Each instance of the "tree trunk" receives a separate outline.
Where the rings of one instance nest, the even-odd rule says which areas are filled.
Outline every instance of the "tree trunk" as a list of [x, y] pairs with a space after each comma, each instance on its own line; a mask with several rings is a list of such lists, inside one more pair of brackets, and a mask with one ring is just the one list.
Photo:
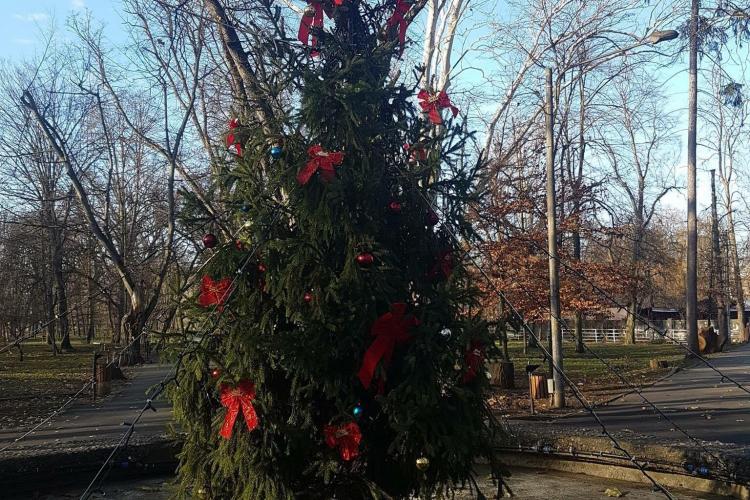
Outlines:
[[748, 340], [745, 328], [744, 292], [739, 260], [739, 256], [736, 239], [735, 227], [733, 217], [733, 211], [730, 207], [727, 213], [727, 230], [729, 242], [729, 249], [732, 268], [733, 282], [735, 289], [735, 296], [737, 304], [737, 317], [740, 330], [740, 338], [744, 343]]
[[687, 249], [686, 282], [686, 314], [687, 346], [693, 353], [698, 352], [697, 299], [697, 216], [696, 193], [697, 159], [697, 69], [698, 33], [699, 0], [691, 0], [691, 10], [689, 26], [689, 52], [688, 97], [687, 173]]

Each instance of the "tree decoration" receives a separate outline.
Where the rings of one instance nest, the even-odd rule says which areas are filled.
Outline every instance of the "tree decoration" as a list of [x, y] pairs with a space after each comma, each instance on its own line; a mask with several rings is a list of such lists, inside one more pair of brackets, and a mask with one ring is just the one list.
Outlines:
[[374, 262], [374, 257], [371, 253], [367, 252], [363, 252], [356, 256], [356, 261], [359, 266], [363, 268], [367, 268], [371, 266]]
[[229, 121], [229, 127], [230, 131], [226, 139], [226, 145], [229, 150], [233, 148], [237, 156], [242, 156], [242, 146], [240, 141], [233, 131], [239, 127], [239, 121], [236, 117]]
[[223, 311], [223, 304], [226, 302], [232, 282], [231, 278], [227, 277], [214, 281], [209, 275], [204, 275], [201, 282], [199, 298], [198, 301], [200, 306], [205, 308], [207, 307], [216, 306], [219, 311]]
[[409, 153], [409, 162], [422, 161], [426, 160], [428, 156], [427, 150], [423, 146], [419, 145], [412, 145], [408, 143], [404, 143], [403, 149]]
[[451, 110], [453, 117], [456, 117], [459, 111], [457, 107], [453, 105], [447, 94], [444, 90], [437, 93], [432, 93], [426, 90], [422, 90], [418, 93], [418, 97], [423, 112], [428, 114], [429, 119], [432, 123], [437, 125], [442, 124], [441, 110], [447, 108]]
[[243, 204], [241, 207], [241, 211], [245, 213], [249, 212], [251, 207], [247, 204]]
[[451, 330], [448, 328], [444, 328], [440, 331], [440, 335], [445, 339], [450, 339], [450, 338], [452, 334]]
[[462, 379], [462, 383], [467, 383], [473, 380], [476, 376], [484, 356], [484, 347], [482, 343], [477, 341], [472, 341], [465, 354], [464, 359], [467, 367]]
[[405, 16], [411, 7], [410, 3], [405, 0], [396, 0], [395, 9], [393, 13], [389, 18], [386, 23], [387, 28], [390, 29], [398, 25], [399, 55], [402, 55], [404, 51], [408, 26]]
[[415, 462], [416, 468], [422, 472], [424, 472], [428, 469], [430, 465], [430, 460], [426, 457], [422, 456], [418, 458], [417, 458]]
[[305, 292], [303, 296], [303, 299], [305, 303], [311, 303], [313, 299], [313, 295], [312, 293], [308, 291], [309, 292]]
[[395, 200], [392, 200], [388, 205], [389, 212], [395, 215], [396, 214], [400, 214], [402, 209], [402, 207], [401, 203]]
[[316, 172], [320, 171], [320, 175], [324, 182], [331, 182], [335, 177], [335, 166], [341, 165], [344, 159], [344, 154], [341, 152], [327, 152], [319, 145], [313, 145], [308, 150], [309, 161], [298, 174], [297, 179], [300, 185], [304, 185], [308, 183], [311, 178]]
[[384, 369], [389, 365], [396, 345], [404, 343], [411, 337], [410, 332], [411, 328], [420, 325], [419, 320], [410, 314], [406, 314], [406, 303], [395, 303], [391, 305], [390, 311], [380, 316], [371, 327], [371, 334], [375, 339], [365, 353], [361, 367], [358, 373], [359, 380], [367, 390], [370, 386], [377, 366], [381, 359]]
[[358, 404], [353, 408], [352, 412], [355, 418], [356, 417], [360, 417], [364, 411], [362, 406], [359, 404]]
[[222, 384], [221, 389], [221, 405], [227, 408], [224, 421], [219, 434], [227, 440], [231, 437], [235, 421], [240, 411], [243, 413], [246, 424], [249, 431], [254, 430], [258, 424], [258, 418], [252, 403], [255, 398], [255, 387], [253, 383], [246, 379], [239, 382], [235, 387], [228, 384]]
[[313, 0], [309, 2], [306, 8], [304, 9], [298, 32], [298, 39], [306, 46], [310, 46], [314, 48], [317, 46], [317, 38], [313, 35], [311, 38], [311, 32], [312, 28], [323, 29], [323, 7], [321, 2]]
[[274, 144], [270, 149], [270, 154], [273, 159], [277, 159], [281, 157], [283, 150], [282, 146], [279, 144]]
[[217, 237], [213, 234], [211, 233], [207, 233], [202, 237], [202, 241], [204, 246], [209, 249], [213, 248], [217, 245], [218, 241]]
[[215, 367], [210, 370], [210, 375], [213, 379], [217, 379], [219, 378], [221, 374], [221, 370], [219, 368]]
[[257, 265], [257, 269], [259, 273], [265, 273], [267, 270], [266, 266], [262, 263], [260, 263]]
[[359, 446], [362, 437], [360, 429], [356, 422], [349, 422], [340, 426], [327, 425], [324, 430], [325, 441], [328, 447], [332, 449], [338, 447], [341, 458], [345, 461], [349, 461], [358, 456], [359, 452]]

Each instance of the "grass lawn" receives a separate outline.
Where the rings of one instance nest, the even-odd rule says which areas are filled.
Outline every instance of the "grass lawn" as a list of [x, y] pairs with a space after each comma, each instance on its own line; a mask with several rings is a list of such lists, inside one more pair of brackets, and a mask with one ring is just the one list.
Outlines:
[[[41, 341], [34, 340], [24, 342], [24, 356], [22, 362], [16, 349], [0, 354], [0, 428], [10, 428], [29, 425], [45, 417], [78, 391], [90, 379], [93, 351], [96, 346], [72, 341], [74, 350], [70, 352], [60, 352], [54, 357], [49, 346]], [[83, 392], [80, 397], [90, 397], [90, 392]]]
[[[599, 343], [601, 344], [587, 344], [590, 349], [606, 361], [626, 379], [632, 384], [639, 386], [650, 383], [665, 375], [675, 366], [681, 366], [685, 358], [685, 351], [679, 346], [668, 344], [640, 344], [632, 345]], [[587, 352], [581, 354], [575, 353], [574, 343], [564, 343], [563, 366], [567, 375], [586, 396], [590, 402], [602, 402], [617, 394], [628, 391], [630, 387], [623, 382], [601, 361], [592, 354]], [[528, 383], [525, 368], [526, 364], [542, 364], [542, 349], [529, 348], [527, 354], [523, 354], [523, 344], [519, 341], [510, 341], [509, 346], [509, 356], [514, 363], [516, 390], [498, 390], [496, 396], [498, 408], [509, 413], [524, 413], [528, 411]], [[649, 362], [653, 359], [669, 361], [669, 368], [651, 368]], [[543, 373], [550, 377], [549, 365], [546, 361], [535, 373]], [[536, 406], [542, 410], [546, 409], [546, 402], [540, 401]], [[568, 402], [574, 403], [571, 395]]]

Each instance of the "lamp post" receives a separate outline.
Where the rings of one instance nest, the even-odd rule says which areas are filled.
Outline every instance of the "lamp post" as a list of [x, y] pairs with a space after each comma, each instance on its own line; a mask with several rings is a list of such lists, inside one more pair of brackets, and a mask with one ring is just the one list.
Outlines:
[[[552, 358], [551, 362], [553, 383], [553, 407], [558, 408], [565, 408], [563, 365], [562, 334], [559, 323], [560, 315], [560, 301], [559, 264], [557, 246], [556, 207], [556, 198], [554, 156], [554, 117], [552, 75], [552, 68], [545, 68], [545, 101], [544, 105], [545, 121], [547, 233], [548, 243], [549, 282], [550, 298], [550, 330]], [[654, 31], [637, 43], [632, 46], [617, 50], [580, 63], [574, 66], [581, 66], [596, 62], [603, 62], [623, 54], [627, 51], [646, 44], [655, 44], [677, 38], [678, 34], [675, 30]]]

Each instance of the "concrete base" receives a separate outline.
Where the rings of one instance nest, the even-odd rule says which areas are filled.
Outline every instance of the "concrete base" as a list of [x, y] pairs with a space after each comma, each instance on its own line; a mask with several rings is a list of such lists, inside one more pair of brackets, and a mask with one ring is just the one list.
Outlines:
[[[527, 452], [502, 452], [498, 457], [502, 464], [511, 467], [523, 467], [575, 473], [610, 479], [650, 484], [649, 480], [636, 468], [604, 463], [598, 463], [556, 456]], [[666, 488], [677, 488], [746, 500], [750, 500], [750, 489], [746, 486], [690, 475], [654, 471], [648, 470], [649, 475]]]

